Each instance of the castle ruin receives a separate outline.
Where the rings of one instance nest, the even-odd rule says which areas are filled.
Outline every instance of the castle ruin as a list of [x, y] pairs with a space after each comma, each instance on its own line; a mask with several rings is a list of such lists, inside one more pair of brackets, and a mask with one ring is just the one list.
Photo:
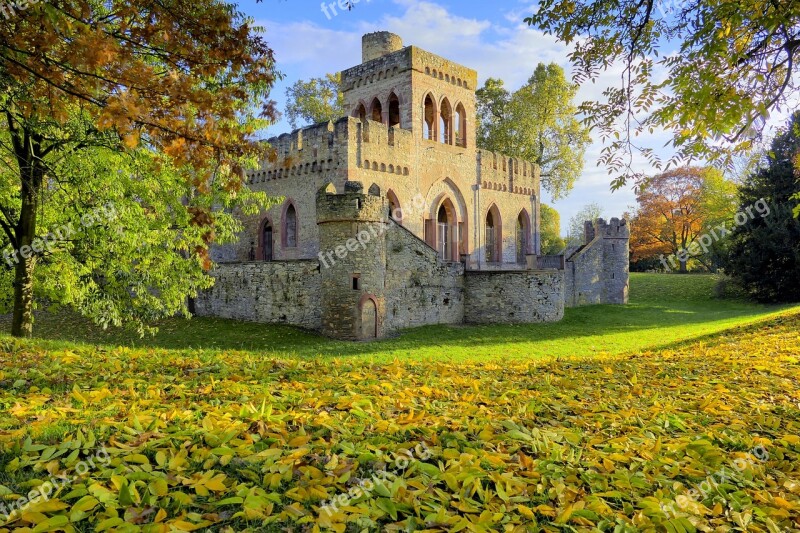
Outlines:
[[196, 300], [197, 314], [269, 323], [284, 323], [315, 330], [331, 337], [352, 340], [380, 338], [405, 328], [430, 324], [550, 322], [562, 319], [565, 306], [627, 302], [629, 230], [624, 220], [587, 222], [583, 246], [569, 256], [540, 255], [540, 181], [538, 165], [477, 148], [475, 126], [477, 72], [414, 46], [404, 47], [401, 38], [385, 31], [363, 36], [362, 63], [342, 72], [342, 87], [349, 116], [332, 123], [317, 124], [268, 140], [278, 156], [248, 175], [249, 186], [284, 201], [254, 217], [242, 217], [245, 229], [237, 244], [215, 248], [215, 286]]

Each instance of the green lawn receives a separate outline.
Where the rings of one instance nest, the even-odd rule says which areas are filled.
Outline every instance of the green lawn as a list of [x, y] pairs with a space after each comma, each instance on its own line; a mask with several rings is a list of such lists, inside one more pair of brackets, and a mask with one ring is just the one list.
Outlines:
[[[635, 273], [631, 275], [630, 304], [625, 306], [590, 306], [567, 310], [565, 318], [557, 323], [528, 325], [452, 326], [430, 326], [407, 331], [395, 338], [369, 343], [356, 343], [332, 341], [311, 333], [288, 327], [237, 322], [228, 320], [200, 318], [164, 321], [157, 336], [141, 339], [128, 333], [103, 331], [69, 315], [39, 315], [35, 327], [36, 337], [49, 340], [138, 347], [157, 347], [175, 350], [238, 350], [282, 358], [357, 357], [377, 362], [409, 358], [417, 360], [470, 360], [559, 358], [617, 354], [660, 347], [713, 335], [736, 326], [750, 324], [782, 313], [797, 311], [800, 307], [759, 305], [746, 301], [716, 298], [714, 288], [718, 279], [715, 275], [672, 275]], [[7, 321], [0, 324], [7, 331]]]
[[531, 326], [427, 327], [375, 343], [341, 343], [289, 328], [215, 320], [167, 321], [157, 337], [141, 340], [95, 330], [80, 320], [42, 314], [36, 330], [45, 339], [19, 340], [0, 335], [0, 532], [97, 531], [163, 533], [179, 531], [343, 533], [392, 531], [503, 533], [746, 531], [772, 533], [800, 530], [800, 319], [798, 308], [764, 307], [741, 301], [714, 299], [712, 276], [633, 275], [631, 305], [571, 309], [561, 323]]

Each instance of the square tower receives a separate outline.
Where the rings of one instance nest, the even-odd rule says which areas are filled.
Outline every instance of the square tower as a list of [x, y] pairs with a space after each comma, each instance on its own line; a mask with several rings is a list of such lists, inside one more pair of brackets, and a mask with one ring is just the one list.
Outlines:
[[475, 128], [477, 72], [414, 46], [404, 47], [401, 37], [388, 32], [365, 34], [362, 39], [362, 63], [342, 72], [342, 87], [349, 116], [377, 121], [392, 126], [412, 131], [420, 138], [475, 150]]

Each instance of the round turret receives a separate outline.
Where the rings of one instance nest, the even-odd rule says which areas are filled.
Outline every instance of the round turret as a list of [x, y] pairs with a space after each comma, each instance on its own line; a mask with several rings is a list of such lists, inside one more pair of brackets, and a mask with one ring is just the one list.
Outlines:
[[401, 37], [395, 34], [385, 31], [363, 34], [362, 41], [362, 63], [364, 63], [402, 49], [403, 47], [403, 42]]

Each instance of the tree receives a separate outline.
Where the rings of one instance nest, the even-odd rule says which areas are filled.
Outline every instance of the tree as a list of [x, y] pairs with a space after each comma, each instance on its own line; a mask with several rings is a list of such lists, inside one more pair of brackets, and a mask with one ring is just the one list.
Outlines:
[[[34, 301], [39, 294], [73, 306], [102, 325], [132, 323], [140, 328], [155, 318], [187, 311], [186, 298], [209, 283], [202, 270], [210, 266], [209, 245], [217, 238], [231, 238], [237, 227], [230, 213], [236, 207], [250, 212], [268, 200], [246, 190], [243, 168], [267, 156], [267, 147], [257, 141], [254, 133], [275, 118], [274, 104], [266, 99], [276, 76], [273, 53], [251, 22], [231, 5], [214, 0], [150, 2], [68, 0], [57, 3], [32, 3], [0, 25], [0, 163], [0, 225], [5, 264], [13, 270], [1, 278], [13, 283], [12, 335], [28, 336], [32, 334]], [[115, 215], [83, 224], [109, 202]], [[78, 226], [52, 238], [54, 224]]]
[[680, 167], [654, 176], [643, 182], [637, 194], [638, 207], [631, 223], [631, 237], [630, 244], [633, 262], [658, 257], [666, 269], [678, 267], [681, 272], [686, 272], [689, 259], [694, 257], [708, 269], [713, 270], [716, 266], [709, 254], [728, 231], [717, 231], [717, 227], [733, 218], [735, 210], [736, 185], [725, 179], [716, 168]]
[[346, 115], [344, 96], [340, 89], [341, 79], [340, 73], [328, 74], [323, 78], [313, 78], [308, 81], [300, 80], [286, 90], [287, 101], [285, 109], [285, 114], [292, 128], [296, 128], [303, 123], [310, 124], [335, 120]]
[[620, 174], [613, 182], [614, 188], [623, 185], [628, 178], [643, 179], [631, 166], [635, 153], [643, 154], [655, 168], [663, 168], [661, 159], [650, 147], [637, 145], [635, 136], [661, 127], [671, 133], [675, 155], [666, 162], [667, 168], [698, 159], [726, 165], [734, 154], [749, 151], [771, 113], [789, 106], [797, 90], [798, 52], [800, 48], [800, 3], [747, 0], [736, 2], [697, 2], [642, 0], [621, 0], [617, 2], [598, 2], [590, 0], [543, 0], [535, 14], [525, 20], [573, 47], [570, 57], [574, 67], [574, 78], [578, 83], [595, 82], [603, 72], [620, 67], [619, 85], [606, 89], [603, 102], [586, 102], [581, 107], [588, 124], [600, 131], [603, 140], [611, 141], [603, 150], [599, 163]]
[[569, 227], [569, 233], [566, 238], [566, 247], [576, 247], [584, 244], [584, 234], [585, 222], [589, 221], [593, 222], [597, 219], [603, 217], [603, 209], [601, 205], [597, 203], [589, 203], [579, 210], [574, 216], [570, 218]]
[[744, 287], [751, 296], [760, 301], [769, 302], [800, 302], [800, 222], [794, 213], [800, 204], [797, 198], [800, 193], [800, 183], [797, 179], [800, 169], [797, 158], [800, 153], [800, 112], [795, 112], [786, 130], [773, 140], [771, 151], [764, 156], [764, 167], [751, 174], [741, 188], [739, 213], [753, 213], [746, 217], [746, 223], [737, 225], [732, 231], [730, 252], [724, 269]]
[[478, 145], [483, 148], [534, 162], [540, 166], [542, 184], [554, 199], [562, 198], [571, 190], [582, 170], [586, 146], [591, 142], [588, 131], [576, 117], [577, 109], [573, 102], [578, 87], [567, 81], [562, 68], [554, 63], [547, 65], [540, 63], [526, 84], [512, 94], [504, 88], [501, 80], [491, 78], [476, 92], [478, 124]]
[[562, 252], [565, 246], [565, 242], [560, 236], [560, 216], [558, 212], [550, 206], [545, 204], [541, 204], [540, 209], [541, 228], [540, 232], [541, 242], [541, 253], [544, 255], [556, 255]]

